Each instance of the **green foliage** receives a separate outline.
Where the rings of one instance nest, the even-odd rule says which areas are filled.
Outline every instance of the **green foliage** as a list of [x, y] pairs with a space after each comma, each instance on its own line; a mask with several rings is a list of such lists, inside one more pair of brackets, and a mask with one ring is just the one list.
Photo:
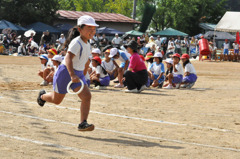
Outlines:
[[145, 2], [145, 6], [144, 4], [145, 7], [143, 11], [142, 23], [141, 24], [139, 31], [142, 32], [146, 32], [146, 29], [147, 31], [149, 25], [151, 22], [153, 16], [156, 10], [156, 9], [155, 5], [148, 3]]
[[0, 3], [1, 8], [0, 9], [0, 19], [4, 19], [14, 23], [25, 25], [30, 24], [34, 22], [40, 21], [42, 22], [51, 24], [52, 19], [55, 17], [55, 14], [58, 9], [58, 0], [50, 0], [52, 1], [44, 0], [33, 1], [31, 0], [1, 0]]

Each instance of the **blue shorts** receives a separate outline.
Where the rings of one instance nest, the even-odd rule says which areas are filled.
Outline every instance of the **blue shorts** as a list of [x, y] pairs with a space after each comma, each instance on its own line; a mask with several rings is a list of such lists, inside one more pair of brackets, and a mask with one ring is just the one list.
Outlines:
[[105, 76], [107, 77], [101, 78], [99, 80], [101, 85], [104, 86], [109, 86], [110, 81], [110, 77], [109, 76]]
[[89, 88], [90, 86], [91, 81], [89, 79], [87, 80], [86, 81], [86, 82]]
[[183, 82], [186, 83], [195, 83], [197, 79], [197, 75], [195, 74], [190, 74], [189, 76], [186, 76], [183, 78]]
[[151, 80], [149, 76], [148, 79], [148, 80], [146, 84], [146, 87], [150, 87], [151, 83]]
[[[58, 93], [61, 94], [66, 94], [67, 92], [67, 86], [68, 84], [71, 80], [69, 73], [66, 66], [62, 64], [58, 67], [58, 69], [53, 78], [53, 90]], [[83, 81], [84, 85], [87, 85], [87, 83], [85, 79], [85, 77], [83, 73], [83, 71], [78, 71], [74, 70], [75, 74]], [[73, 83], [70, 87], [73, 91], [76, 87], [77, 88], [81, 86], [81, 83]]]
[[184, 75], [178, 74], [175, 75], [174, 73], [172, 83], [173, 83], [177, 84], [182, 82], [183, 76]]
[[[158, 81], [159, 84], [163, 83], [165, 80], [165, 76], [163, 74], [162, 76]], [[160, 75], [152, 74], [154, 75], [154, 79], [157, 79], [159, 76]], [[153, 82], [153, 80], [150, 81]]]
[[[125, 66], [125, 62], [122, 62], [119, 67], [122, 68], [126, 67]], [[126, 69], [128, 68], [129, 64], [128, 65]]]
[[239, 49], [234, 49], [234, 54], [239, 54]]
[[112, 74], [108, 74], [110, 78], [110, 80], [113, 80], [117, 77], [113, 76], [115, 75], [115, 71], [117, 71], [116, 69]]
[[224, 49], [224, 55], [228, 55], [228, 49]]

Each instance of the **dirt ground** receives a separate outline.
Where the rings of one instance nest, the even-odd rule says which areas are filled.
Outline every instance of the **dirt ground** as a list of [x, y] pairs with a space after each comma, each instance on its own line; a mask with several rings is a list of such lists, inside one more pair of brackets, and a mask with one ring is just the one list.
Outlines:
[[26, 159], [39, 158], [45, 158], [49, 159], [60, 158], [74, 159], [78, 158], [83, 159], [118, 158], [151, 159], [158, 159], [162, 158], [172, 159], [181, 158], [199, 159], [197, 158], [240, 159], [240, 63], [226, 62], [192, 61], [198, 73], [198, 80], [195, 86], [190, 90], [185, 89], [175, 90], [153, 89], [146, 90], [140, 94], [126, 94], [120, 89], [113, 89], [113, 82], [106, 90], [95, 90], [91, 89], [92, 95], [91, 111], [87, 122], [95, 124], [96, 128], [93, 132], [80, 132], [76, 130], [79, 123], [79, 107], [81, 102], [76, 95], [67, 95], [62, 103], [58, 106], [47, 102], [44, 107], [39, 107], [36, 101], [38, 91], [43, 88], [48, 91], [52, 91], [52, 86], [41, 87], [39, 84], [42, 80], [37, 75], [37, 71], [41, 68], [39, 59], [36, 57], [22, 57], [0, 56], [0, 158], [5, 159], [22, 158]]

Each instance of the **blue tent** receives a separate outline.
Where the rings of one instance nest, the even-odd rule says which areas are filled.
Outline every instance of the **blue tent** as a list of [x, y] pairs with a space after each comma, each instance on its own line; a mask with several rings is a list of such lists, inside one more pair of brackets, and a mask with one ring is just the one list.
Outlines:
[[10, 22], [5, 20], [1, 20], [0, 23], [0, 30], [3, 30], [9, 28], [16, 31], [26, 31], [27, 29], [23, 27], [16, 25]]
[[41, 34], [45, 31], [47, 30], [51, 33], [59, 34], [61, 33], [60, 30], [57, 29], [49, 25], [45, 24], [41, 22], [38, 22], [31, 24], [25, 27], [28, 29], [33, 29], [33, 30], [37, 32], [35, 33]]
[[125, 33], [120, 31], [119, 31], [115, 29], [106, 27], [101, 27], [103, 28], [98, 28], [96, 32], [98, 34], [113, 35], [117, 33], [117, 34], [122, 35]]
[[68, 32], [72, 27], [73, 29], [73, 26], [69, 24], [57, 24], [53, 26], [62, 32], [66, 32], [64, 33]]

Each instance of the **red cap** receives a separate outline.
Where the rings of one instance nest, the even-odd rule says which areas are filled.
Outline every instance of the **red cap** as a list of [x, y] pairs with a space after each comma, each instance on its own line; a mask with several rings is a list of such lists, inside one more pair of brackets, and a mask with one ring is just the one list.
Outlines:
[[49, 49], [48, 52], [52, 53], [53, 55], [57, 55], [59, 53], [55, 50], [57, 49], [51, 48], [53, 49]]
[[97, 56], [96, 56], [92, 58], [94, 59], [93, 60], [97, 61], [101, 66], [101, 58]]
[[183, 54], [181, 57], [181, 59], [189, 59], [190, 58], [188, 54]]
[[143, 55], [139, 55], [142, 60], [145, 61], [145, 59]]
[[225, 39], [225, 41], [228, 41], [228, 39]]
[[146, 54], [146, 56], [145, 60], [149, 60], [149, 59], [153, 58], [153, 54], [150, 52]]
[[175, 54], [174, 53], [172, 57], [176, 57], [180, 58], [180, 54], [176, 53]]
[[205, 37], [203, 36], [200, 37], [201, 39]]

